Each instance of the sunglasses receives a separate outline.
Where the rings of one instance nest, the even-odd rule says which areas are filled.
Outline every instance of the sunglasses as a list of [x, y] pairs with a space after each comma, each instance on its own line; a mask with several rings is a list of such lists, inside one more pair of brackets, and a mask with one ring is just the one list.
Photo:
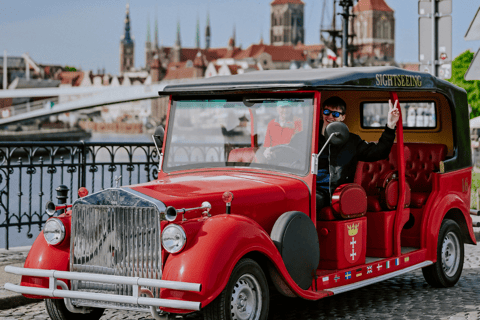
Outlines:
[[331, 114], [334, 118], [338, 118], [340, 115], [344, 115], [345, 114], [337, 111], [332, 111], [328, 109], [324, 109], [323, 112], [323, 114], [327, 116]]

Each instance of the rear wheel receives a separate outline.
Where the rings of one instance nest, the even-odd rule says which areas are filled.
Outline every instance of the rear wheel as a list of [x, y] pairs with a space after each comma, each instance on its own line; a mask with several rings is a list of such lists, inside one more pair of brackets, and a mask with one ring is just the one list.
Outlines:
[[104, 309], [96, 308], [92, 308], [92, 312], [83, 314], [81, 313], [73, 313], [69, 311], [66, 307], [63, 299], [46, 299], [45, 301], [46, 309], [49, 315], [52, 320], [97, 320], [101, 318], [104, 312]]
[[217, 298], [204, 309], [204, 320], [263, 320], [267, 319], [269, 307], [269, 297], [268, 284], [265, 276], [259, 265], [252, 259], [245, 258], [240, 260], [235, 267], [229, 280], [225, 288]]
[[446, 218], [442, 223], [439, 233], [437, 248], [437, 262], [429, 266], [422, 269], [425, 280], [433, 287], [450, 287], [455, 285], [458, 281], [462, 273], [464, 258], [464, 246], [460, 228], [456, 222]]

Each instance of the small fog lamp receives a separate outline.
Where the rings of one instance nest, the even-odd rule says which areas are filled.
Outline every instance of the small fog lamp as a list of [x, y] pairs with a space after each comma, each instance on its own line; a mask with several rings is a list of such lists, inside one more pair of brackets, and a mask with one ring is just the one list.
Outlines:
[[44, 237], [47, 243], [51, 245], [56, 245], [62, 242], [65, 236], [65, 229], [64, 225], [61, 220], [60, 220], [56, 218], [50, 218], [50, 219], [46, 221], [43, 232], [44, 233]]
[[186, 236], [185, 232], [181, 226], [174, 224], [170, 224], [163, 230], [162, 235], [162, 242], [163, 246], [167, 252], [172, 253], [176, 253], [182, 250], [186, 243]]

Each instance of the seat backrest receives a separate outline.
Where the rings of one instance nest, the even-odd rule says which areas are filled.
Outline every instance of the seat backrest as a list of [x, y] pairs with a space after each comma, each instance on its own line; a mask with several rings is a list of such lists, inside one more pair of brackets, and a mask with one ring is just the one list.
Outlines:
[[248, 147], [246, 148], [242, 148], [232, 149], [229, 153], [228, 158], [228, 162], [236, 162], [251, 163], [253, 160], [255, 156], [255, 149], [252, 147]]
[[406, 154], [408, 153], [409, 157], [405, 159], [406, 165], [406, 174], [409, 178], [411, 187], [413, 192], [429, 192], [432, 188], [432, 172], [439, 172], [439, 162], [445, 160], [447, 152], [447, 147], [443, 144], [408, 143], [405, 144]]
[[[404, 143], [404, 152], [406, 167], [406, 174], [409, 180], [413, 192], [426, 192], [431, 191], [432, 185], [432, 173], [439, 170], [439, 162], [446, 159], [447, 149], [446, 145], [442, 144], [412, 143]], [[375, 162], [359, 162], [357, 166], [354, 182], [362, 186], [368, 195], [378, 195], [380, 184], [384, 181], [380, 181], [387, 171], [398, 170], [397, 159], [397, 144], [395, 143], [392, 148], [388, 158], [384, 160], [380, 160]]]

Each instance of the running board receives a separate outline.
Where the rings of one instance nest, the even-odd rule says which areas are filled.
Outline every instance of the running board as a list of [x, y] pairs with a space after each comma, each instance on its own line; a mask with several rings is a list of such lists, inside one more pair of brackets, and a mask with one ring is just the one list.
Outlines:
[[423, 262], [397, 271], [373, 278], [362, 281], [355, 283], [334, 288], [325, 290], [325, 291], [329, 291], [333, 293], [333, 294], [337, 294], [345, 292], [366, 286], [372, 284], [383, 281], [414, 270], [425, 267], [434, 263], [428, 260]]

